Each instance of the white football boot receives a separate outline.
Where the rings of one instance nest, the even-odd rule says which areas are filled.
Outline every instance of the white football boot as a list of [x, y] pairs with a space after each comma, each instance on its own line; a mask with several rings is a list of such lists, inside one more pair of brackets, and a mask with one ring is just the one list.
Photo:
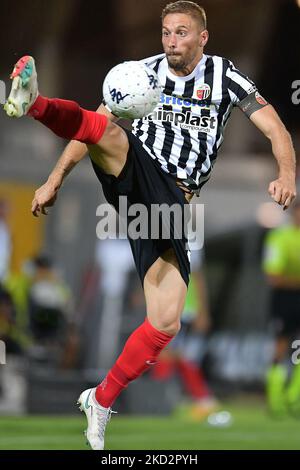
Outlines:
[[12, 80], [12, 86], [10, 94], [4, 106], [4, 109], [9, 117], [19, 118], [27, 114], [29, 110], [34, 103], [38, 95], [38, 87], [37, 76], [34, 59], [30, 56], [23, 56], [16, 64], [10, 77]]
[[95, 396], [95, 392], [96, 388], [92, 388], [86, 390], [82, 392], [79, 398], [77, 403], [79, 406], [80, 411], [84, 412], [87, 418], [88, 424], [87, 430], [85, 432], [86, 437], [88, 442], [93, 450], [104, 450], [104, 437], [106, 426], [111, 418], [111, 414], [114, 413], [110, 408], [105, 408], [100, 405], [96, 400]]

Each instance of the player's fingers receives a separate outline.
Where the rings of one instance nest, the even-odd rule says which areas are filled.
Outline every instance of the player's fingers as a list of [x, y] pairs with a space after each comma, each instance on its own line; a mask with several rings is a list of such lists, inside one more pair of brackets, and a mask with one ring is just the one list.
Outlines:
[[281, 199], [282, 201], [282, 187], [281, 187], [277, 185], [275, 185], [275, 191], [272, 197], [273, 197], [274, 201], [278, 203], [279, 204], [283, 203], [282, 202]]
[[36, 199], [33, 199], [32, 203], [31, 210], [32, 213], [36, 212], [36, 211], [38, 207], [38, 201], [37, 203]]
[[283, 201], [284, 208], [282, 209], [286, 210], [291, 204], [294, 199], [295, 199], [296, 195], [292, 193], [293, 194], [288, 194], [284, 202]]
[[285, 204], [287, 199], [291, 199], [290, 203], [293, 199], [295, 194], [291, 189], [287, 188], [283, 188], [282, 195], [282, 199], [281, 197], [282, 203], [284, 206]]
[[48, 211], [45, 206], [41, 206], [41, 213], [44, 215], [48, 215], [49, 212]]
[[35, 210], [32, 210], [32, 214], [36, 217], [39, 217], [40, 213], [40, 210], [39, 206], [37, 206], [33, 209]]
[[275, 182], [271, 182], [269, 186], [268, 191], [271, 197], [272, 196], [275, 194]]
[[282, 205], [284, 206], [288, 205], [286, 203], [290, 196], [290, 192], [288, 191], [283, 191], [282, 195], [281, 200]]

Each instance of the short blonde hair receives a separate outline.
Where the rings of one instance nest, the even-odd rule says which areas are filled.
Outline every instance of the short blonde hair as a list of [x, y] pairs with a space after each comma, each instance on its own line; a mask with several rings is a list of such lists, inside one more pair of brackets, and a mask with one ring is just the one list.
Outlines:
[[205, 30], [207, 27], [207, 20], [206, 13], [204, 8], [193, 2], [184, 0], [180, 0], [169, 4], [163, 9], [162, 14], [162, 22], [168, 14], [179, 13], [187, 14], [194, 18]]

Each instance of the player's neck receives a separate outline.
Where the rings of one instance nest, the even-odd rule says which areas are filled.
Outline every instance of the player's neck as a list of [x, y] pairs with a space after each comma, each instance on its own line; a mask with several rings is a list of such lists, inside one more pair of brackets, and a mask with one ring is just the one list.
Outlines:
[[197, 57], [188, 65], [182, 69], [180, 70], [174, 70], [173, 68], [169, 67], [169, 69], [173, 75], [180, 76], [182, 77], [190, 75], [194, 70], [203, 57], [203, 52], [200, 53], [202, 54], [197, 55]]

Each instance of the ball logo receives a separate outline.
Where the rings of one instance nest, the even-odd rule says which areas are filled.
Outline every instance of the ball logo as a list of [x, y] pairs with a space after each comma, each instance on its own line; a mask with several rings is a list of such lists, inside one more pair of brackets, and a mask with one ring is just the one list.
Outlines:
[[158, 81], [153, 74], [148, 74], [147, 72], [147, 75], [149, 79], [149, 82], [150, 88], [151, 86], [154, 91], [158, 86]]
[[197, 90], [197, 96], [199, 100], [203, 100], [207, 99], [210, 95], [211, 93], [211, 89], [209, 85], [208, 84], [204, 84], [199, 88]]
[[117, 102], [115, 103], [120, 104], [128, 95], [129, 97], [129, 93], [128, 93], [124, 95], [123, 96], [121, 92], [116, 90], [116, 88], [112, 89], [109, 88], [110, 93], [112, 101]]

